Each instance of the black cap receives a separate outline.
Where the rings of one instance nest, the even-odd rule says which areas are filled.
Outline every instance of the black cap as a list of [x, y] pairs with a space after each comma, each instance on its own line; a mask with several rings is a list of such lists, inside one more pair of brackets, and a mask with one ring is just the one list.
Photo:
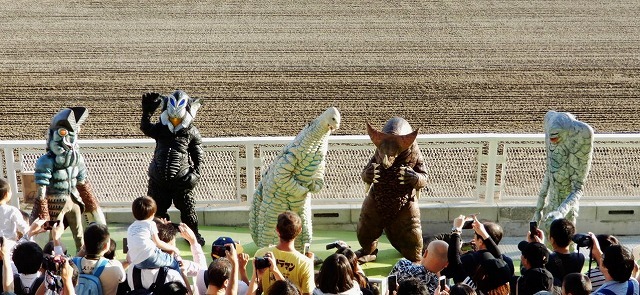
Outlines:
[[522, 241], [518, 244], [518, 248], [521, 252], [524, 258], [526, 258], [531, 266], [531, 268], [542, 267], [548, 262], [549, 258], [549, 251], [545, 245], [541, 243], [537, 242], [532, 242], [530, 243], [526, 241]]
[[522, 284], [523, 290], [531, 291], [531, 294], [541, 291], [551, 291], [553, 287], [554, 277], [549, 271], [544, 268], [533, 268], [523, 272], [521, 279], [520, 278], [519, 284]]

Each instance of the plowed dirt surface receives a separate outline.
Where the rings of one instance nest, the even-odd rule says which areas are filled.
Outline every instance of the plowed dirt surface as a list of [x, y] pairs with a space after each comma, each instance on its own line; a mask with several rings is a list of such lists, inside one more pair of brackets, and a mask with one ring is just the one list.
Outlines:
[[178, 88], [204, 100], [195, 122], [205, 137], [295, 135], [305, 124], [331, 105], [339, 108], [343, 116], [342, 128], [334, 134], [365, 134], [365, 121], [380, 127], [391, 116], [403, 116], [423, 133], [468, 133], [472, 132], [541, 133], [543, 114], [548, 110], [570, 111], [600, 133], [640, 132], [640, 4], [637, 0], [593, 1], [258, 1], [251, 4], [191, 1], [46, 1], [3, 1], [0, 11], [0, 139], [43, 139], [50, 119], [60, 108], [78, 105], [89, 107], [91, 115], [83, 127], [82, 138], [139, 138], [140, 96], [149, 90], [166, 94]]

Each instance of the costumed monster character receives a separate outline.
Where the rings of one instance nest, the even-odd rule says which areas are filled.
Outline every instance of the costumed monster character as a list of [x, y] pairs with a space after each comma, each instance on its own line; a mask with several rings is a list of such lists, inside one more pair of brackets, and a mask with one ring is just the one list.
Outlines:
[[362, 248], [356, 252], [361, 261], [370, 261], [376, 259], [378, 239], [384, 231], [393, 247], [397, 250], [407, 259], [414, 262], [421, 260], [423, 243], [418, 201], [420, 189], [426, 186], [427, 178], [423, 157], [415, 140], [418, 134], [418, 130], [413, 131], [408, 122], [404, 118], [394, 117], [387, 121], [380, 133], [367, 123], [367, 131], [376, 148], [375, 153], [361, 173], [362, 180], [366, 183], [368, 193], [363, 203], [357, 229], [357, 238]]
[[52, 118], [48, 132], [46, 153], [37, 159], [35, 166], [35, 182], [38, 188], [30, 218], [33, 222], [37, 218], [48, 220], [63, 220], [71, 228], [77, 249], [83, 244], [83, 236], [81, 212], [84, 212], [87, 222], [94, 222], [106, 224], [105, 217], [94, 196], [90, 185], [86, 178], [87, 174], [86, 164], [77, 144], [77, 139], [80, 129], [80, 125], [88, 118], [88, 110], [84, 107], [63, 108]]
[[565, 218], [571, 221], [575, 224], [579, 209], [579, 200], [582, 195], [585, 182], [591, 165], [593, 149], [593, 129], [587, 124], [577, 120], [571, 113], [548, 111], [544, 118], [545, 142], [547, 152], [546, 169], [541, 187], [533, 220], [538, 221], [544, 226], [545, 233], [548, 233], [551, 222], [556, 219]]
[[[193, 192], [200, 178], [200, 166], [203, 158], [202, 141], [199, 131], [193, 124], [197, 112], [201, 105], [200, 100], [189, 97], [184, 91], [178, 90], [171, 95], [163, 96], [157, 93], [147, 93], [142, 96], [142, 115], [140, 127], [143, 133], [157, 141], [153, 157], [148, 170], [149, 181], [147, 195], [154, 199], [157, 205], [156, 217], [169, 219], [168, 210], [173, 203], [180, 212], [181, 221], [190, 227], [195, 232], [199, 245], [204, 245], [205, 241], [198, 231], [198, 223]], [[151, 118], [155, 110], [162, 104], [162, 111], [159, 122], [151, 123]]]
[[295, 244], [299, 251], [304, 243], [310, 243], [312, 239], [312, 230], [311, 199], [309, 193], [317, 193], [324, 187], [325, 158], [328, 148], [328, 139], [331, 132], [339, 128], [341, 118], [338, 109], [331, 107], [305, 127], [281, 152], [274, 160], [263, 174], [253, 196], [253, 201], [251, 205], [249, 225], [253, 241], [259, 247], [264, 247], [270, 244], [277, 244], [279, 240], [276, 230], [277, 219], [279, 214], [287, 210], [295, 212], [302, 218], [302, 232], [298, 236]]

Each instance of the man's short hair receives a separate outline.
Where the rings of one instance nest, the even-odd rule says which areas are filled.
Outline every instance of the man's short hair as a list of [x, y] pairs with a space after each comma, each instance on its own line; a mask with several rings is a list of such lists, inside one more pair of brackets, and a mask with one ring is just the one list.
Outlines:
[[620, 245], [612, 245], [605, 249], [604, 248], [602, 262], [605, 268], [606, 267], [609, 274], [615, 281], [620, 282], [626, 282], [631, 276], [632, 271], [634, 267], [634, 261], [631, 252], [627, 247]]
[[580, 273], [570, 273], [565, 276], [563, 280], [563, 294], [567, 294], [571, 293], [573, 295], [587, 295], [591, 294], [592, 289], [592, 285], [589, 277], [584, 274]]
[[147, 219], [152, 216], [156, 213], [157, 207], [155, 200], [153, 198], [146, 196], [142, 197], [137, 197], [132, 203], [132, 210], [134, 217], [138, 220], [143, 220]]
[[26, 274], [33, 274], [37, 272], [40, 268], [42, 264], [44, 258], [42, 249], [37, 243], [33, 242], [25, 242], [17, 245], [14, 250], [12, 259], [19, 273]]
[[573, 223], [569, 220], [564, 218], [560, 218], [553, 221], [550, 226], [549, 233], [550, 237], [554, 239], [555, 244], [560, 247], [567, 247], [570, 243], [575, 233], [575, 227]]
[[503, 228], [497, 223], [489, 221], [484, 221], [482, 223], [490, 237], [495, 243], [497, 245], [499, 244], [503, 237]]
[[299, 216], [295, 212], [289, 211], [285, 211], [278, 216], [277, 229], [281, 239], [285, 241], [290, 241], [295, 239], [300, 233], [302, 229], [302, 222]]
[[399, 282], [397, 291], [396, 295], [429, 295], [427, 286], [425, 282], [415, 277], [411, 277], [406, 279]]
[[176, 237], [177, 233], [177, 229], [174, 227], [169, 223], [166, 224], [162, 222], [158, 219], [156, 218], [155, 220], [156, 226], [158, 230], [158, 236], [160, 240], [167, 243], [171, 242]]
[[232, 266], [230, 261], [225, 257], [221, 257], [212, 261], [209, 266], [207, 272], [208, 279], [209, 283], [217, 287], [218, 288], [222, 288], [225, 281], [230, 278], [232, 270]]
[[110, 240], [110, 234], [106, 225], [94, 223], [87, 227], [84, 233], [84, 243], [86, 254], [93, 255], [98, 255], [105, 247]]

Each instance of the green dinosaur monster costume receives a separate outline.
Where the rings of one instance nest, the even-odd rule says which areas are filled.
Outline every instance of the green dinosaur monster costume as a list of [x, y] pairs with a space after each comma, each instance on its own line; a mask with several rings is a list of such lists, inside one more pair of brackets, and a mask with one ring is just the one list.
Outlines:
[[546, 169], [533, 220], [541, 223], [546, 234], [548, 234], [550, 225], [555, 219], [566, 218], [576, 224], [579, 208], [579, 200], [582, 195], [585, 182], [591, 166], [593, 147], [593, 129], [587, 124], [577, 120], [569, 113], [550, 111], [544, 117], [545, 143], [547, 152]]
[[282, 151], [263, 174], [254, 194], [250, 210], [249, 226], [253, 241], [259, 248], [278, 243], [279, 238], [276, 232], [277, 215], [288, 210], [295, 212], [302, 218], [302, 231], [296, 241], [296, 247], [301, 247], [305, 243], [310, 243], [312, 239], [312, 219], [309, 193], [317, 193], [324, 185], [325, 158], [328, 148], [328, 138], [331, 132], [339, 128], [340, 120], [340, 113], [336, 108], [331, 107], [305, 127]]

